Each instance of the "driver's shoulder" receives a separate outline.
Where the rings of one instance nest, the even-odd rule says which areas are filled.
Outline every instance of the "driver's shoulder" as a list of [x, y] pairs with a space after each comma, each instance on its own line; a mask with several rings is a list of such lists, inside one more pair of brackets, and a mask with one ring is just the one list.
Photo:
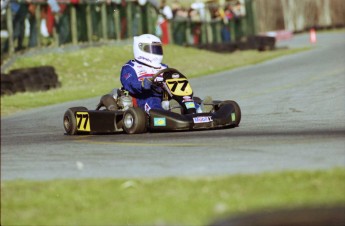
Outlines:
[[133, 60], [129, 60], [128, 62], [123, 65], [121, 70], [122, 72], [125, 71], [134, 71], [132, 70], [136, 71], [135, 68], [136, 68], [136, 64], [135, 66], [136, 62]]
[[129, 67], [127, 66], [133, 67], [135, 63], [135, 60], [130, 60], [124, 64], [123, 67]]

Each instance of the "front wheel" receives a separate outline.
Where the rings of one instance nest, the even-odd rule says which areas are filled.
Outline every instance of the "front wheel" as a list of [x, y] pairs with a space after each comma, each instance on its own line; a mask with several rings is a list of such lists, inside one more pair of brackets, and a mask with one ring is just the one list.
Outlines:
[[72, 107], [74, 108], [69, 108], [65, 113], [63, 118], [63, 122], [64, 128], [66, 132], [67, 135], [74, 135], [78, 134], [77, 127], [77, 123], [75, 115], [75, 112], [80, 111], [87, 111], [88, 109], [84, 107]]
[[147, 129], [147, 116], [145, 112], [141, 109], [137, 107], [132, 107], [125, 111], [125, 112], [123, 116], [123, 127], [124, 131], [128, 134], [134, 134], [145, 133]]

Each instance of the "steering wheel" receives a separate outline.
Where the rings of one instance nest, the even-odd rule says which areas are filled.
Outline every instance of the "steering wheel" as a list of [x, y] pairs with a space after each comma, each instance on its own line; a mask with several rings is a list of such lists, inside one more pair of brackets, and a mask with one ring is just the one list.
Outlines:
[[153, 81], [152, 82], [152, 90], [158, 93], [162, 93], [162, 81], [155, 81], [155, 80], [158, 76], [162, 74], [164, 75], [164, 73], [172, 71], [173, 72], [179, 72], [176, 69], [172, 68], [166, 68], [164, 69], [163, 69], [154, 74], [149, 80]]
[[154, 74], [150, 80], [153, 82], [155, 82], [155, 80], [160, 74], [164, 74], [164, 73], [172, 71], [173, 72], [177, 72], [179, 71], [173, 68], [165, 68], [167, 69], [163, 69]]

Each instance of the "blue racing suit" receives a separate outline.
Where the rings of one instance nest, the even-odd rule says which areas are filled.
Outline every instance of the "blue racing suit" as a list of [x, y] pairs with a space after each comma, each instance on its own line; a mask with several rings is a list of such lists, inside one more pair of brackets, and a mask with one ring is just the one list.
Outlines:
[[132, 97], [136, 98], [137, 104], [138, 106], [149, 114], [150, 109], [163, 109], [161, 105], [162, 99], [162, 93], [157, 93], [151, 89], [147, 90], [142, 87], [142, 81], [146, 78], [150, 78], [159, 71], [164, 69], [168, 67], [168, 66], [162, 63], [160, 68], [154, 68], [146, 65], [136, 60], [130, 60], [123, 66], [121, 71], [120, 80], [124, 89], [127, 90]]

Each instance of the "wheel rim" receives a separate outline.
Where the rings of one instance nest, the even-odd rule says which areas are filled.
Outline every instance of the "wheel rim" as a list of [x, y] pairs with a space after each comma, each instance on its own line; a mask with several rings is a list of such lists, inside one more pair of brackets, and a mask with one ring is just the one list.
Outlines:
[[65, 117], [64, 120], [64, 125], [66, 132], [69, 132], [71, 127], [69, 118], [67, 117]]
[[126, 128], [131, 128], [133, 126], [134, 120], [133, 116], [131, 114], [127, 114], [125, 115], [124, 124]]

